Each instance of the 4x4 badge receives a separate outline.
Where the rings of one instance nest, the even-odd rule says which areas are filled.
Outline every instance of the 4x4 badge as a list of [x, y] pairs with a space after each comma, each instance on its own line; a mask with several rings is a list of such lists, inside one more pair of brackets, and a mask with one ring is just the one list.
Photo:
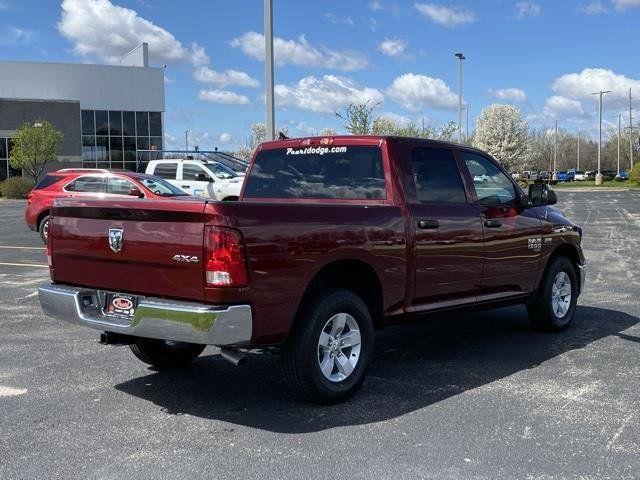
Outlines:
[[123, 228], [111, 228], [108, 232], [109, 247], [112, 251], [117, 253], [121, 251], [123, 246]]

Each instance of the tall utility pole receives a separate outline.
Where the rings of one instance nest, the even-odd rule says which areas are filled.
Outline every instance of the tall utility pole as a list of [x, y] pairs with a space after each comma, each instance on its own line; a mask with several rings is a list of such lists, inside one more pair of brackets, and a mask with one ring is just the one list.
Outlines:
[[465, 140], [468, 144], [469, 140], [469, 106], [467, 103], [466, 108], [466, 131]]
[[617, 174], [619, 177], [620, 173], [620, 152], [621, 132], [621, 128], [622, 116], [623, 115], [619, 114], [618, 123], [618, 129], [617, 150]]
[[577, 162], [576, 171], [579, 171], [580, 167], [580, 149], [581, 137], [579, 132], [577, 135]]
[[274, 97], [274, 65], [273, 42], [273, 0], [264, 0], [264, 27], [265, 49], [265, 93], [267, 113], [266, 120], [266, 140], [269, 141], [275, 140], [275, 120]]
[[633, 153], [633, 134], [632, 111], [632, 90], [630, 87], [629, 92], [629, 145], [630, 163], [630, 167], [632, 170], [634, 166]]
[[185, 133], [185, 152], [188, 152], [188, 135], [190, 131], [191, 130], [186, 130]]
[[458, 103], [458, 136], [459, 142], [462, 143], [462, 63], [466, 58], [463, 53], [459, 52], [454, 54], [459, 60], [459, 79], [458, 77], [459, 82]]
[[598, 144], [597, 167], [597, 174], [595, 180], [595, 185], [601, 185], [603, 181], [603, 177], [601, 173], [601, 161], [602, 139], [602, 122], [603, 100], [603, 95], [612, 92], [610, 91], [600, 91], [591, 94], [594, 95], [599, 95], [599, 139]]

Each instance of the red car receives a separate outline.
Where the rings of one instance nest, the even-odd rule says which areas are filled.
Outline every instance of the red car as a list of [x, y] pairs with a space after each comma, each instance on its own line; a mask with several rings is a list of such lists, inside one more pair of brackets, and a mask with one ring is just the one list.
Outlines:
[[54, 200], [58, 198], [101, 199], [114, 199], [130, 196], [142, 198], [157, 199], [180, 196], [190, 196], [161, 178], [145, 174], [126, 171], [110, 171], [102, 169], [79, 169], [63, 169], [51, 172], [41, 179], [27, 197], [27, 207], [25, 213], [25, 220], [31, 230], [39, 232], [42, 239], [45, 244], [49, 230], [50, 211]]
[[[189, 196], [183, 201], [139, 201], [124, 196], [115, 200], [62, 199], [54, 202], [48, 247], [52, 283], [39, 288], [40, 301], [46, 315], [99, 330], [104, 344], [129, 344], [136, 357], [160, 369], [189, 365], [209, 344], [221, 347], [222, 357], [238, 365], [252, 348], [279, 351], [291, 391], [314, 402], [330, 403], [345, 399], [359, 388], [375, 353], [373, 329], [408, 322], [414, 317], [458, 308], [476, 310], [512, 304], [526, 304], [534, 327], [555, 332], [567, 328], [575, 315], [577, 298], [584, 284], [586, 263], [581, 246], [582, 230], [552, 206], [558, 198], [546, 184], [532, 184], [527, 195], [496, 160], [483, 152], [460, 145], [417, 139], [389, 137], [338, 136], [321, 138], [290, 139], [262, 144], [254, 155], [238, 202], [219, 202]], [[473, 180], [484, 175], [487, 181]]]

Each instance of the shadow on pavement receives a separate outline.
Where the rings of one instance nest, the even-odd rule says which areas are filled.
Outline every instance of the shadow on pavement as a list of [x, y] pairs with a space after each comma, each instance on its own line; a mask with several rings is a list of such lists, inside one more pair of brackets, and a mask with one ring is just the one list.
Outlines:
[[619, 311], [590, 307], [578, 307], [574, 325], [568, 331], [558, 334], [537, 334], [530, 329], [524, 308], [512, 307], [470, 315], [452, 315], [415, 325], [379, 332], [376, 337], [376, 353], [367, 378], [361, 390], [349, 402], [329, 407], [319, 407], [302, 403], [291, 398], [280, 372], [278, 358], [274, 355], [252, 355], [246, 367], [233, 367], [217, 355], [202, 356], [191, 370], [179, 372], [157, 372], [116, 385], [117, 390], [151, 401], [173, 414], [187, 414], [282, 433], [301, 433], [318, 431], [335, 427], [384, 421], [425, 407], [462, 392], [482, 386], [539, 364], [571, 350], [582, 348], [602, 338], [614, 335], [627, 338], [622, 332], [639, 322], [638, 318]]

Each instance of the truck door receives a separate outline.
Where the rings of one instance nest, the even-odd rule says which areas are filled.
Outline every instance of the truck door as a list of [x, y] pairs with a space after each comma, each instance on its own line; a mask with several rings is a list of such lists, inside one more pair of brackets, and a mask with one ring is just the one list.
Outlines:
[[407, 144], [403, 150], [404, 168], [411, 172], [410, 176], [405, 175], [405, 194], [415, 238], [414, 252], [415, 258], [415, 283], [411, 311], [425, 311], [475, 301], [481, 285], [483, 258], [483, 234], [477, 206], [469, 202], [459, 164], [451, 148], [414, 145]]
[[535, 277], [532, 273], [537, 270], [542, 248], [541, 220], [530, 210], [521, 205], [518, 190], [512, 179], [505, 173], [489, 158], [476, 152], [461, 150], [461, 157], [468, 171], [468, 178], [476, 178], [484, 175], [489, 179], [484, 183], [474, 182], [475, 200], [480, 210], [484, 232], [484, 245], [485, 257], [482, 293], [479, 300], [489, 300], [509, 297], [529, 292], [534, 288]]
[[216, 199], [213, 187], [215, 182], [215, 181], [211, 174], [204, 169], [201, 165], [193, 163], [186, 163], [182, 163], [182, 179], [179, 186], [187, 192], [193, 195]]

